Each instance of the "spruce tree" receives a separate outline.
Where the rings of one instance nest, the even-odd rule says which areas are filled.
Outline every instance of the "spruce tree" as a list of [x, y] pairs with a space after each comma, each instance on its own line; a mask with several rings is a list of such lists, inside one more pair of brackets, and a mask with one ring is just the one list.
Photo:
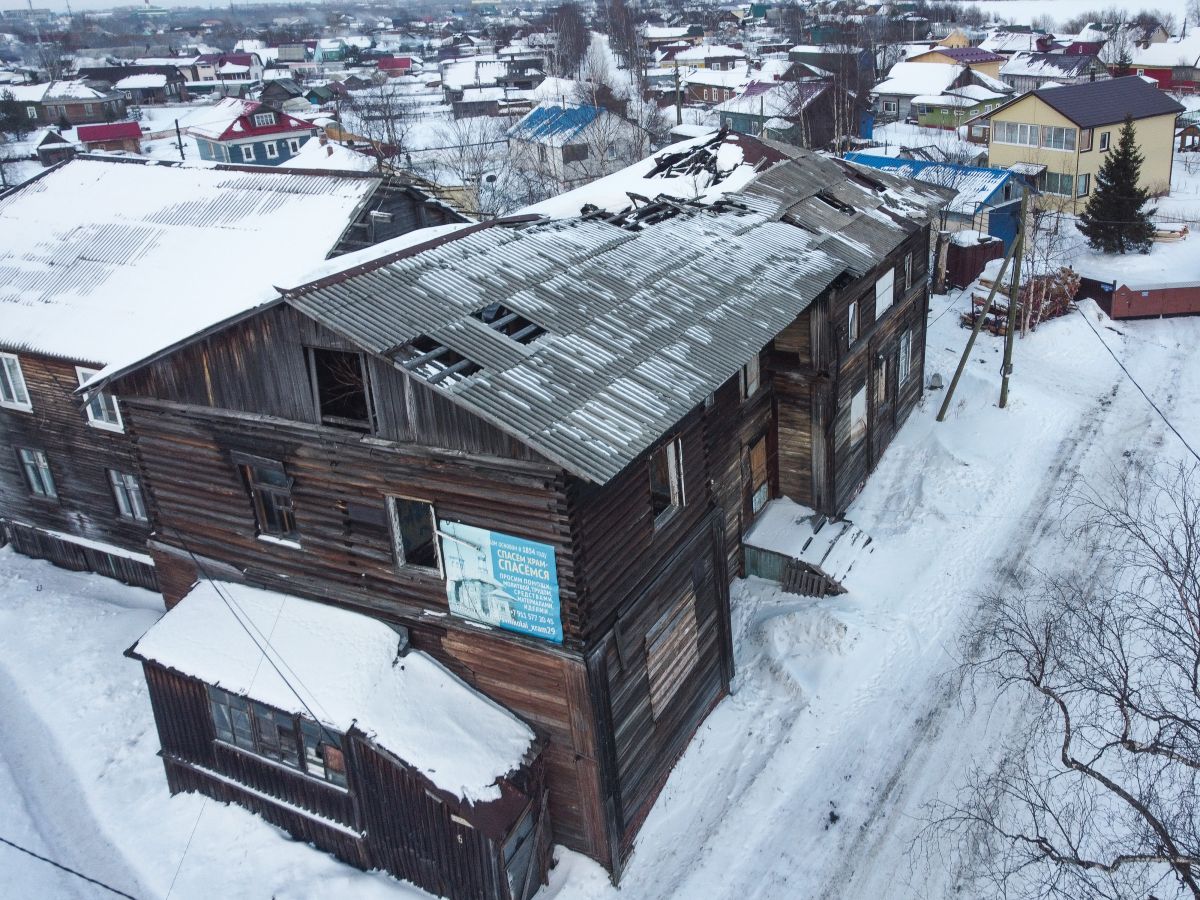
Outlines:
[[1132, 116], [1127, 116], [1121, 129], [1117, 146], [1109, 152], [1096, 177], [1095, 187], [1083, 213], [1079, 216], [1078, 226], [1092, 248], [1106, 253], [1149, 252], [1153, 237], [1154, 227], [1151, 219], [1157, 209], [1144, 208], [1150, 192], [1139, 186], [1141, 168], [1144, 158], [1138, 149]]

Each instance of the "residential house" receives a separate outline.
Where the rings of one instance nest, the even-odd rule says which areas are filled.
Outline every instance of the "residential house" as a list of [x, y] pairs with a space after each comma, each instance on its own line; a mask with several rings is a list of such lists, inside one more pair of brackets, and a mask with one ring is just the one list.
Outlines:
[[98, 150], [109, 151], [123, 151], [137, 154], [141, 154], [141, 126], [135, 121], [99, 125], [79, 126], [76, 130], [76, 139], [88, 151]]
[[196, 56], [194, 63], [197, 74], [197, 81], [203, 82], [222, 81], [261, 81], [263, 74], [263, 62], [258, 53], [251, 52], [243, 53], [207, 53]]
[[1011, 58], [1015, 53], [1049, 53], [1056, 43], [1052, 35], [1035, 31], [1029, 28], [1018, 30], [1011, 26], [1005, 26], [991, 32], [979, 46], [979, 49]]
[[1064, 210], [1077, 213], [1086, 202], [1109, 148], [1115, 146], [1123, 122], [1128, 115], [1134, 119], [1138, 147], [1144, 158], [1139, 185], [1157, 196], [1169, 191], [1174, 152], [1175, 121], [1183, 106], [1137, 75], [1101, 81], [1041, 89], [1022, 95], [982, 117], [971, 125], [989, 125], [988, 148], [990, 166], [1015, 169], [1035, 177], [1044, 201]]
[[139, 356], [159, 340], [168, 343], [224, 316], [230, 304], [251, 304], [273, 285], [330, 254], [350, 251], [424, 225], [462, 218], [372, 174], [310, 173], [262, 167], [198, 167], [130, 159], [110, 160], [92, 157], [75, 159], [4, 195], [0, 210], [0, 266], [9, 273], [0, 286], [0, 530], [17, 550], [70, 568], [91, 570], [153, 588], [157, 578], [145, 544], [150, 531], [148, 500], [119, 403], [109, 393], [95, 392], [81, 400], [75, 390], [106, 365]]
[[[1200, 31], [1193, 30], [1187, 37], [1179, 40], [1166, 40], [1145, 44], [1133, 44], [1128, 49], [1131, 59], [1131, 67], [1134, 74], [1153, 79], [1162, 90], [1183, 93], [1194, 93], [1200, 89]], [[1114, 70], [1116, 65], [1110, 59], [1109, 66]]]
[[1098, 57], [1089, 55], [1070, 55], [1055, 53], [1032, 53], [1018, 52], [1009, 57], [1001, 67], [1000, 78], [1019, 94], [1054, 84], [1075, 84], [1110, 79], [1109, 69]]
[[152, 67], [157, 68], [166, 67], [175, 68], [183, 79], [185, 84], [199, 80], [196, 64], [197, 54], [192, 56], [140, 57], [134, 60], [134, 65], [141, 67]]
[[69, 127], [111, 121], [124, 118], [126, 111], [126, 100], [123, 94], [113, 90], [104, 82], [91, 82], [81, 79], [73, 81], [55, 81], [34, 85], [8, 85], [3, 89], [13, 94], [14, 98], [22, 107], [31, 126], [42, 125]]
[[871, 90], [875, 111], [882, 121], [915, 121], [917, 113], [912, 104], [913, 98], [937, 96], [972, 85], [984, 88], [995, 93], [1008, 94], [1011, 89], [1001, 81], [962, 65], [925, 62], [901, 62], [894, 65], [885, 78]]
[[205, 108], [199, 115], [201, 122], [187, 125], [187, 129], [196, 139], [201, 159], [238, 164], [245, 163], [271, 166], [278, 165], [297, 153], [306, 139], [317, 132], [311, 123], [296, 118], [268, 104], [226, 97], [213, 106]]
[[743, 50], [725, 45], [716, 45], [702, 44], [695, 46], [690, 46], [677, 52], [664, 64], [694, 68], [730, 71], [744, 67], [747, 57]]
[[[308, 281], [103, 376], [135, 430], [155, 520], [154, 555], [169, 612], [131, 652], [144, 661], [172, 788], [239, 802], [343, 860], [412, 878], [406, 859], [425, 862], [418, 882], [456, 899], [497, 896], [457, 880], [465, 859], [495, 859], [492, 846], [462, 845], [453, 829], [404, 827], [422, 811], [420, 791], [400, 791], [372, 760], [355, 760], [364, 736], [439, 786], [435, 801], [464, 785], [487, 800], [506, 796], [501, 778], [520, 786], [513, 810], [542, 809], [548, 839], [589, 855], [618, 875], [662, 786], [696, 729], [727, 693], [733, 670], [728, 578], [741, 569], [741, 538], [774, 497], [785, 494], [829, 515], [846, 507], [922, 394], [929, 218], [948, 194], [799, 150], [790, 153], [738, 135], [692, 141], [514, 217], [402, 239], [322, 268]], [[459, 723], [439, 696], [418, 731], [439, 748], [433, 763], [401, 741], [409, 729], [385, 730], [377, 711], [412, 716], [395, 679], [421, 679], [435, 662], [527, 724], [543, 746], [468, 707]], [[328, 713], [324, 754], [312, 718], [271, 679], [261, 688], [243, 676], [251, 654], [223, 612], [222, 591], [255, 622], [279, 623], [279, 654]], [[367, 789], [383, 790], [392, 827], [381, 837], [376, 820], [321, 783], [343, 763], [350, 794], [377, 808]], [[338, 666], [366, 651], [371, 691], [346, 688]], [[229, 684], [203, 661], [227, 639], [238, 671]], [[334, 612], [388, 623], [402, 642], [366, 637], [366, 622], [344, 623]], [[471, 734], [505, 735], [506, 756], [493, 765]], [[413, 674], [377, 663], [407, 638]], [[517, 767], [536, 753], [544, 767], [545, 795]], [[489, 833], [495, 844], [522, 830], [505, 814]], [[183, 635], [196, 635], [201, 649], [182, 658]], [[395, 856], [379, 860], [372, 848], [392, 842]], [[248, 714], [264, 718], [235, 733]]]
[[[734, 70], [702, 69], [688, 71], [680, 77], [681, 88], [684, 93], [684, 102], [691, 105], [709, 108], [733, 98], [742, 92], [751, 81], [747, 68], [743, 67]], [[668, 93], [673, 103], [674, 97], [674, 90], [669, 88]]]
[[1007, 170], [924, 160], [896, 158], [862, 152], [846, 154], [847, 161], [889, 173], [896, 177], [954, 190], [954, 196], [941, 210], [938, 223], [939, 231], [978, 231], [1001, 239], [1007, 248], [1015, 238], [1021, 200], [1028, 188], [1023, 178]]
[[77, 76], [90, 80], [106, 82], [124, 95], [129, 103], [140, 105], [152, 105], [187, 101], [186, 79], [178, 67], [171, 65], [129, 65], [131, 66], [86, 68], [78, 70]]
[[669, 45], [679, 43], [692, 46], [701, 44], [704, 39], [704, 29], [698, 25], [675, 27], [644, 25], [642, 29], [642, 41], [651, 55]]
[[908, 57], [908, 63], [942, 64], [963, 66], [994, 79], [1000, 79], [1000, 67], [1005, 61], [1005, 56], [975, 47], [937, 47], [927, 52]]
[[956, 130], [970, 119], [996, 108], [1008, 99], [1008, 94], [973, 84], [957, 88], [952, 88], [939, 95], [918, 96], [911, 99], [910, 107], [916, 111], [917, 122], [919, 126], [951, 130]]
[[258, 95], [259, 101], [274, 106], [279, 106], [288, 101], [305, 96], [305, 89], [292, 78], [270, 79], [265, 83]]
[[723, 128], [743, 134], [761, 135], [797, 146], [821, 149], [834, 146], [839, 139], [859, 135], [859, 111], [851, 97], [835, 85], [832, 78], [810, 78], [796, 81], [778, 82], [751, 81], [741, 94], [716, 106], [714, 110]]
[[875, 79], [875, 61], [871, 51], [857, 46], [852, 42], [803, 45], [793, 46], [788, 53], [789, 60], [831, 73], [846, 90], [853, 91], [868, 87]]
[[508, 137], [515, 165], [519, 170], [564, 190], [580, 182], [608, 174], [621, 167], [621, 162], [637, 155], [636, 149], [643, 144], [644, 134], [637, 125], [601, 107], [588, 104], [546, 100], [538, 104], [508, 130]]
[[77, 144], [67, 140], [55, 128], [45, 128], [33, 136], [30, 140], [38, 160], [46, 168], [73, 157], [79, 148]]

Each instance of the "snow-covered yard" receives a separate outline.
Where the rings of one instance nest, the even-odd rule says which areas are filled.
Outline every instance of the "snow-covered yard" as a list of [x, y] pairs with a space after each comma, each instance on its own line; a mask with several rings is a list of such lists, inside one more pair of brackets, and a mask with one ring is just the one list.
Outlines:
[[[958, 874], [913, 847], [927, 800], [954, 791], [974, 763], [987, 763], [995, 739], [1018, 724], [1016, 708], [964, 705], [943, 676], [956, 664], [959, 635], [977, 615], [979, 596], [1028, 569], [1070, 566], [1058, 528], [1059, 500], [1070, 486], [1102, 480], [1132, 457], [1174, 458], [1184, 452], [1082, 320], [1084, 315], [1187, 437], [1200, 440], [1200, 319], [1108, 323], [1089, 302], [1082, 312], [1047, 324], [1017, 346], [1011, 407], [997, 409], [1000, 342], [985, 335], [978, 343], [946, 423], [933, 421], [944, 393], [932, 391], [907, 422], [849, 515], [874, 538], [876, 550], [851, 572], [849, 594], [821, 600], [792, 596], [753, 578], [733, 585], [738, 689], [704, 723], [651, 813], [618, 892], [595, 864], [564, 850], [545, 896], [566, 900], [685, 898], [776, 898], [951, 897]], [[359, 873], [293, 841], [247, 812], [192, 796], [168, 797], [139, 666], [121, 655], [160, 615], [159, 599], [149, 593], [55, 569], [0, 550], [0, 708], [7, 736], [0, 759], [0, 833], [139, 897], [424, 897], [386, 876]], [[0, 881], [9, 896], [95, 897], [95, 888], [0, 845]], [[949, 378], [967, 334], [955, 324], [966, 296], [934, 297], [926, 371]]]

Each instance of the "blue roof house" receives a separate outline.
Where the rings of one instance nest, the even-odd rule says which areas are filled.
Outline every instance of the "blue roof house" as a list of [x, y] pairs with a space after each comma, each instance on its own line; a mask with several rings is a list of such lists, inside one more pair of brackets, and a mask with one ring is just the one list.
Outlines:
[[952, 231], [974, 230], [1001, 238], [1007, 249], [1015, 235], [1020, 203], [1027, 186], [1024, 179], [1008, 170], [915, 159], [896, 158], [859, 152], [846, 154], [845, 159], [850, 162], [887, 172], [902, 177], [956, 190], [956, 196], [943, 208], [940, 229]]
[[542, 188], [558, 192], [611, 173], [640, 159], [650, 150], [645, 133], [639, 126], [601, 107], [586, 104], [546, 101], [535, 107], [509, 130], [508, 137], [516, 168], [525, 178], [534, 178]]

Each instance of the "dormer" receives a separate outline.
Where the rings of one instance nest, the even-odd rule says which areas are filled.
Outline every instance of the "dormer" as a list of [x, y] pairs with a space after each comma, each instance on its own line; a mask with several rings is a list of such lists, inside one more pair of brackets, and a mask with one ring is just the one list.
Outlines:
[[253, 113], [252, 118], [253, 124], [255, 128], [274, 126], [277, 122], [276, 115], [273, 111], [266, 110]]

